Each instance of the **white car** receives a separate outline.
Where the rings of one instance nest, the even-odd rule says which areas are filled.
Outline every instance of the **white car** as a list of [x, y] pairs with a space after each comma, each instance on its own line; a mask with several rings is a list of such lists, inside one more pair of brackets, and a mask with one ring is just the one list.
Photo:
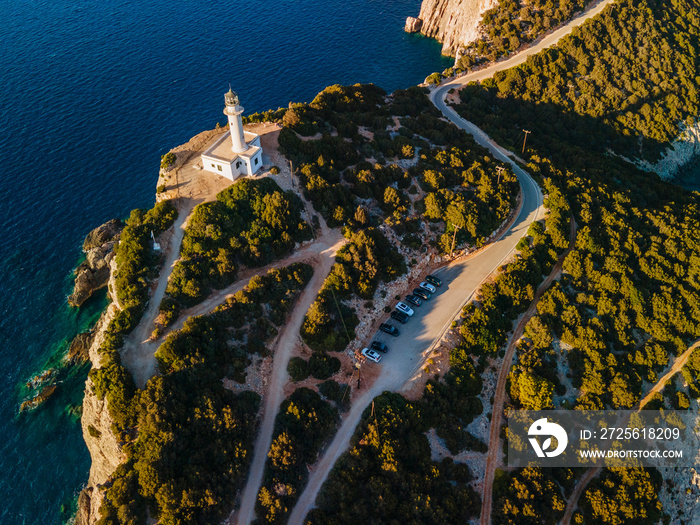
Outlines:
[[420, 282], [419, 287], [431, 293], [432, 294], [436, 292], [436, 288], [432, 285], [426, 282]]
[[381, 355], [377, 352], [374, 350], [368, 348], [364, 348], [360, 353], [368, 359], [378, 364], [381, 359]]
[[397, 310], [406, 314], [411, 317], [414, 313], [413, 308], [412, 310], [409, 306], [402, 302], [398, 302], [400, 303], [397, 303], [396, 308]]

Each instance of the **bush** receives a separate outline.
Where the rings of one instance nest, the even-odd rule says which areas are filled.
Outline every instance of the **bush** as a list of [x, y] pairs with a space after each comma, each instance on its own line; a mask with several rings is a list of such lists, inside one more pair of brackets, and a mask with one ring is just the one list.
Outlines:
[[173, 152], [169, 152], [166, 154], [161, 156], [161, 163], [160, 165], [161, 169], [167, 170], [169, 168], [177, 161], [176, 156]]
[[274, 165], [270, 168], [270, 173], [274, 175], [278, 175], [280, 173], [280, 169], [278, 166]]
[[307, 379], [310, 373], [308, 363], [303, 358], [299, 357], [292, 357], [288, 364], [287, 370], [289, 374], [292, 381], [297, 382]]
[[309, 372], [314, 378], [323, 380], [327, 379], [340, 370], [341, 364], [338, 358], [330, 356], [324, 352], [314, 352], [309, 360], [308, 366]]

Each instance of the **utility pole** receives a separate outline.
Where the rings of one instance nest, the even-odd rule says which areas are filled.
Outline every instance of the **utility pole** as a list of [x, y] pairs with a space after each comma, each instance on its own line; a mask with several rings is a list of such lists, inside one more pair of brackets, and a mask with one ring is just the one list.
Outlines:
[[453, 253], [456, 236], [457, 230], [460, 228], [456, 225], [453, 225], [455, 229], [454, 231], [452, 243], [451, 248], [450, 257], [452, 257]]
[[500, 186], [500, 180], [502, 172], [504, 172], [506, 167], [498, 165], [496, 169], [498, 174], [498, 178], [497, 185]]
[[522, 154], [524, 154], [526, 141], [527, 139], [528, 134], [532, 133], [531, 132], [531, 131], [523, 129], [523, 131], [525, 134], [525, 135], [523, 143]]

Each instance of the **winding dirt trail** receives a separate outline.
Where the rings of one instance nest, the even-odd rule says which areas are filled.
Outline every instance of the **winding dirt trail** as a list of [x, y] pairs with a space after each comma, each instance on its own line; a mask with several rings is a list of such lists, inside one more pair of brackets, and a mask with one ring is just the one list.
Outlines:
[[316, 256], [314, 275], [296, 304], [292, 314], [279, 338], [277, 347], [273, 349], [274, 358], [272, 371], [264, 401], [262, 412], [262, 420], [253, 450], [253, 457], [246, 485], [242, 492], [240, 509], [229, 517], [227, 523], [250, 523], [254, 517], [255, 505], [263, 477], [265, 464], [272, 440], [275, 420], [283, 398], [283, 390], [288, 380], [287, 366], [295, 346], [300, 337], [300, 329], [305, 315], [312, 303], [335, 262], [335, 253], [345, 242], [339, 241]]
[[[668, 381], [674, 377], [682, 368], [687, 362], [690, 356], [696, 349], [700, 348], [700, 339], [688, 347], [688, 349], [676, 359], [668, 372], [662, 377], [659, 380], [632, 410], [642, 410], [647, 403], [651, 400], [654, 394], [662, 391]], [[574, 512], [578, 505], [579, 499], [591, 480], [601, 472], [602, 467], [596, 467], [588, 470], [582, 479], [580, 479], [568, 500], [564, 515], [560, 525], [569, 525]]]
[[506, 353], [500, 367], [492, 410], [486, 467], [484, 480], [480, 524], [485, 525], [491, 524], [493, 482], [496, 468], [500, 463], [502, 450], [500, 432], [503, 415], [503, 408], [505, 400], [507, 378], [510, 371], [517, 344], [523, 334], [525, 327], [536, 311], [537, 304], [542, 295], [561, 274], [564, 259], [574, 247], [576, 234], [576, 224], [572, 216], [570, 221], [571, 225], [570, 231], [569, 246], [559, 257], [557, 262], [550, 273], [537, 289], [533, 300], [525, 313], [518, 322], [508, 342]]

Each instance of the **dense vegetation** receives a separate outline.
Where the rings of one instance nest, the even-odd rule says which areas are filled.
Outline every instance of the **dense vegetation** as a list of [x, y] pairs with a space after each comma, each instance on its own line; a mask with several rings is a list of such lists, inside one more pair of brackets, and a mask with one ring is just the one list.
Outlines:
[[390, 281], [406, 272], [406, 266], [403, 258], [378, 229], [368, 228], [355, 233], [348, 230], [349, 242], [339, 250], [336, 260], [317, 297], [307, 313], [301, 328], [301, 333], [305, 342], [315, 351], [342, 351], [354, 337], [354, 328], [359, 323], [354, 313], [343, 301], [355, 294], [362, 298], [371, 299], [380, 281]]
[[693, 123], [700, 110], [696, 79], [699, 73], [697, 51], [700, 47], [700, 10], [693, 0], [620, 0], [555, 46], [527, 59], [525, 65], [500, 72], [481, 86], [471, 84], [461, 92], [462, 105], [460, 111], [489, 126], [490, 134], [503, 145], [518, 150], [522, 144], [524, 127], [533, 132], [528, 138], [528, 145], [534, 149], [560, 150], [559, 154], [568, 167], [580, 165], [578, 149], [593, 149], [601, 154], [608, 148], [627, 156], [654, 159], [679, 132], [679, 122]]
[[[286, 268], [273, 270], [262, 276], [254, 277], [246, 288], [228, 300], [209, 315], [190, 319], [180, 331], [170, 334], [157, 353], [161, 375], [151, 379], [143, 391], [137, 391], [131, 381], [129, 390], [120, 395], [126, 402], [122, 408], [128, 416], [122, 437], [128, 461], [116, 471], [105, 494], [100, 525], [145, 523], [146, 511], [162, 523], [177, 524], [207, 524], [219, 521], [232, 506], [237, 490], [245, 479], [254, 434], [259, 395], [249, 391], [234, 394], [223, 386], [223, 378], [244, 379], [243, 371], [252, 352], [265, 353], [265, 342], [274, 337], [312, 273], [311, 266], [296, 264]], [[111, 388], [116, 391], [118, 386], [113, 382]]]
[[[426, 193], [441, 193], [441, 203], [452, 196], [460, 202], [448, 213], [447, 207], [433, 206], [430, 219], [451, 224], [454, 217], [462, 228], [467, 215], [479, 213], [478, 220], [486, 228], [498, 222], [513, 203], [518, 187], [513, 175], [506, 172], [498, 185], [497, 163], [465, 133], [440, 118], [441, 114], [428, 100], [425, 90], [418, 87], [395, 91], [390, 97], [374, 85], [358, 85], [352, 86], [332, 86], [324, 90], [309, 104], [297, 104], [288, 110], [283, 120], [284, 127], [280, 134], [280, 146], [298, 169], [298, 175], [307, 196], [331, 226], [346, 225], [355, 230], [366, 227], [380, 218], [396, 227], [402, 236], [410, 226], [417, 232], [425, 205], [417, 186], [422, 186]], [[410, 219], [419, 219], [409, 226]], [[315, 136], [304, 140], [303, 136]]]
[[324, 400], [313, 390], [306, 388], [298, 388], [282, 404], [276, 419], [274, 435], [265, 468], [264, 480], [258, 495], [256, 513], [258, 517], [255, 523], [271, 525], [285, 523], [288, 514], [293, 507], [308, 477], [307, 465], [313, 464], [321, 447], [335, 431], [338, 412], [329, 402]]
[[[465, 88], [459, 111], [507, 146], [520, 150], [523, 126], [532, 131], [528, 143], [529, 171], [552, 179], [567, 198], [579, 227], [575, 246], [564, 262], [564, 278], [544, 294], [520, 344], [509, 387], [513, 406], [527, 408], [629, 408], [635, 406], [668, 367], [671, 356], [677, 356], [700, 336], [700, 244], [697, 233], [700, 223], [700, 204], [698, 197], [662, 181], [605, 152], [611, 149], [624, 155], [654, 158], [678, 132], [680, 123], [688, 122], [699, 112], [696, 86], [700, 10], [695, 3], [684, 0], [664, 2], [623, 0], [552, 49], [533, 57], [522, 67], [500, 73], [492, 80]], [[653, 469], [604, 470], [583, 494], [574, 523], [629, 523], [638, 517], [655, 523], [661, 516], [658, 498], [660, 475]], [[694, 376], [697, 358], [683, 371], [689, 382], [672, 381], [649, 407], [688, 408], [700, 394]], [[495, 511], [507, 516], [508, 510], [527, 506], [528, 492], [506, 495], [503, 486], [495, 496]], [[545, 472], [547, 479], [538, 486], [565, 485]], [[545, 489], [534, 492], [535, 499], [549, 500]]]
[[181, 247], [181, 257], [171, 274], [158, 321], [164, 327], [175, 319], [180, 308], [191, 306], [199, 302], [209, 294], [212, 288], [220, 289], [234, 281], [239, 267], [243, 265], [250, 267], [262, 266], [289, 253], [297, 242], [311, 238], [311, 227], [301, 219], [302, 201], [291, 192], [283, 192], [272, 178], [246, 179], [238, 181], [219, 193], [216, 201], [199, 204], [190, 218]]
[[464, 70], [485, 61], [490, 62], [516, 51], [522, 46], [531, 42], [546, 32], [570, 20], [587, 7], [594, 0], [500, 0], [496, 6], [486, 11], [483, 15], [481, 23], [483, 30], [482, 37], [460, 50], [460, 57], [457, 62], [456, 70]]
[[[330, 226], [344, 226], [344, 233], [349, 242], [338, 252], [337, 261], [305, 319], [301, 331], [304, 341], [316, 352], [343, 350], [354, 337], [354, 328], [359, 323], [348, 303], [353, 297], [372, 300], [380, 283], [392, 281], [406, 272], [406, 261], [389, 239], [395, 235], [414, 258], [427, 251], [431, 245], [444, 253], [470, 245], [479, 245], [507, 217], [515, 203], [518, 187], [516, 177], [506, 168], [499, 176], [497, 168], [504, 166], [494, 160], [468, 136], [442, 119], [421, 88], [401, 89], [390, 96], [374, 85], [329, 86], [309, 104], [292, 104], [284, 116], [279, 142], [286, 155], [293, 160], [306, 195]], [[290, 371], [295, 379], [308, 376], [301, 362], [293, 362]], [[382, 223], [393, 230], [381, 230]]]
[[115, 255], [117, 266], [113, 290], [120, 308], [106, 329], [103, 342], [99, 350], [101, 367], [92, 369], [89, 375], [99, 399], [107, 398], [111, 418], [114, 422], [113, 432], [118, 436], [124, 429], [133, 425], [134, 415], [131, 409], [131, 400], [136, 390], [131, 374], [122, 366], [119, 351], [123, 344], [123, 337], [131, 331], [139, 322], [144, 311], [148, 297], [149, 279], [156, 276], [161, 256], [153, 250], [151, 232], [156, 235], [161, 233], [171, 226], [177, 216], [177, 212], [170, 201], [162, 201], [147, 211], [136, 209], [132, 211], [115, 249]]
[[472, 478], [467, 465], [455, 463], [448, 459], [439, 462], [431, 461], [429, 444], [425, 434], [429, 427], [421, 404], [412, 404], [399, 394], [385, 393], [375, 399], [371, 407], [367, 408], [351, 442], [350, 450], [341, 457], [319, 494], [316, 507], [305, 520], [314, 525], [342, 523], [348, 525], [374, 523], [408, 523], [437, 525], [463, 523], [478, 515], [480, 507], [478, 494], [467, 484]]

